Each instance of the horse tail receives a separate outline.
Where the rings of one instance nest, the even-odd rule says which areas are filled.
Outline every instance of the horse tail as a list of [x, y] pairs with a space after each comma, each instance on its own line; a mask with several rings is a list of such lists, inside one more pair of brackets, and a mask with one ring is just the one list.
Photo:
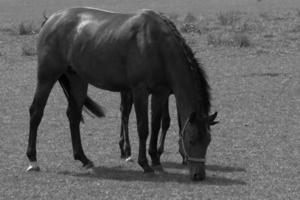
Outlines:
[[[87, 109], [82, 109], [88, 113], [90, 113], [86, 111], [90, 111], [93, 115], [92, 116], [100, 117], [104, 117], [105, 115], [104, 109], [98, 104], [91, 99], [90, 97], [86, 96], [83, 107]], [[59, 78], [59, 82], [61, 86], [68, 101], [68, 102], [76, 104], [76, 102], [73, 95], [71, 93], [71, 89], [70, 82], [65, 74], [64, 74]], [[82, 115], [81, 117], [81, 121], [84, 122], [83, 119]]]
[[84, 105], [88, 110], [92, 112], [92, 114], [96, 115], [95, 116], [100, 118], [105, 116], [104, 110], [100, 105], [95, 102], [88, 96], [86, 96], [85, 100]]

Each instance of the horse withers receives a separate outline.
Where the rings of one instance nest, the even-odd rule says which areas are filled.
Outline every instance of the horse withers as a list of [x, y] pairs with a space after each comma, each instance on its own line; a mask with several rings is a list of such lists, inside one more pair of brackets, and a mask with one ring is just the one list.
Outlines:
[[70, 126], [74, 158], [82, 162], [85, 167], [92, 167], [93, 163], [85, 156], [81, 143], [79, 124], [82, 118], [81, 113], [84, 105], [99, 117], [103, 114], [101, 108], [87, 96], [88, 83], [99, 88], [117, 92], [128, 91], [132, 92], [137, 121], [137, 125], [139, 140], [139, 149], [138, 162], [145, 172], [153, 172], [146, 157], [146, 143], [148, 135], [148, 99], [149, 91], [156, 92], [164, 88], [172, 90], [175, 96], [180, 119], [180, 124], [183, 128], [180, 145], [184, 150], [188, 161], [190, 174], [193, 180], [203, 180], [205, 176], [205, 161], [206, 151], [211, 139], [209, 123], [210, 99], [210, 92], [205, 73], [195, 58], [193, 53], [172, 22], [160, 14], [150, 10], [141, 10], [133, 14], [126, 14], [110, 12], [92, 8], [71, 8], [56, 12], [45, 22], [39, 34], [37, 45], [38, 58], [37, 83], [35, 94], [30, 109], [30, 116], [29, 139], [27, 151], [27, 155], [31, 163], [30, 171], [39, 169], [36, 156], [36, 143], [37, 131], [49, 95], [54, 84], [59, 81], [68, 100], [67, 114]]

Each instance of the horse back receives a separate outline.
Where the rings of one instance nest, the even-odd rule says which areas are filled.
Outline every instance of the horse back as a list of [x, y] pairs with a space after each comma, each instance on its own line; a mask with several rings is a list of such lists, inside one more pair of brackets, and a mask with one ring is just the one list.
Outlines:
[[103, 89], [118, 90], [135, 87], [138, 84], [145, 84], [150, 87], [149, 82], [153, 85], [162, 83], [153, 83], [156, 82], [164, 82], [165, 78], [162, 69], [162, 61], [160, 60], [159, 47], [161, 41], [168, 30], [158, 17], [151, 10], [142, 10], [132, 14], [126, 14], [109, 12], [90, 8], [71, 8], [65, 10], [59, 11], [50, 17], [41, 30], [37, 49], [42, 60], [45, 55], [52, 55], [53, 59], [59, 59], [66, 65], [71, 66], [72, 70], [76, 72], [89, 82]]

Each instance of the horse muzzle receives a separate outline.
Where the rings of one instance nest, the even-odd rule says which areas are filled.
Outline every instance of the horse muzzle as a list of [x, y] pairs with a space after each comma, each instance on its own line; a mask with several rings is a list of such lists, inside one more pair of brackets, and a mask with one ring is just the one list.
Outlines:
[[198, 163], [192, 162], [188, 162], [189, 168], [190, 177], [192, 181], [202, 181], [204, 180], [206, 176], [205, 169], [205, 163], [203, 162], [196, 162]]

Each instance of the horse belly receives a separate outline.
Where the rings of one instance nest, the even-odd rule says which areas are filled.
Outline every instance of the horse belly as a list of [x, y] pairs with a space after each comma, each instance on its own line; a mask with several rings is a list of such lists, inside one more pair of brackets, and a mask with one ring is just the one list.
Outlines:
[[[129, 85], [127, 81], [126, 72], [123, 66], [118, 63], [105, 61], [100, 61], [95, 63], [84, 65], [86, 64], [81, 64], [75, 68], [77, 68], [76, 70], [78, 74], [81, 74], [82, 78], [88, 82], [96, 87], [107, 90], [114, 91], [120, 91], [129, 89]], [[91, 58], [88, 58], [93, 60], [92, 56]], [[94, 59], [97, 60], [99, 59]]]

